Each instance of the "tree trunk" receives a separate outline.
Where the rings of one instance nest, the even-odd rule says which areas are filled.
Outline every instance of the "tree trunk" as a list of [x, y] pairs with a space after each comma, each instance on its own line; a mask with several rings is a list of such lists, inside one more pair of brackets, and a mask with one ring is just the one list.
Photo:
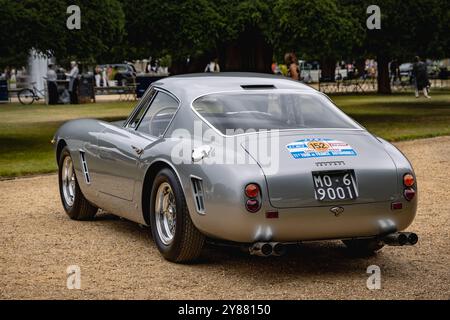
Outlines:
[[358, 58], [356, 61], [356, 67], [358, 71], [358, 72], [357, 76], [360, 77], [364, 75], [365, 69], [365, 58]]
[[260, 31], [256, 28], [247, 28], [239, 37], [236, 41], [224, 44], [220, 51], [219, 61], [222, 71], [236, 71], [268, 73], [271, 73], [271, 66], [273, 54], [273, 49], [264, 38]]
[[377, 66], [378, 74], [377, 78], [378, 88], [378, 93], [383, 94], [391, 94], [391, 88], [389, 76], [389, 58], [383, 55], [378, 55], [377, 58]]
[[336, 59], [335, 59], [328, 57], [327, 58], [323, 58], [321, 61], [321, 82], [328, 82], [333, 81], [335, 80], [336, 64]]

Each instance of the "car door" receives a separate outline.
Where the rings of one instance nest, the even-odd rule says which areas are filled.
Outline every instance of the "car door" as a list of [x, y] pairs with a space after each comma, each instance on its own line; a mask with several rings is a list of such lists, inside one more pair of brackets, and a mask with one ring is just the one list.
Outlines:
[[134, 131], [141, 119], [144, 115], [156, 92], [151, 89], [147, 93], [142, 99], [123, 126], [116, 126], [112, 124], [106, 124], [104, 129], [98, 136], [98, 160], [95, 175], [97, 190], [102, 193], [129, 201], [133, 201], [134, 185], [135, 179], [137, 172], [137, 162], [141, 151], [154, 140], [146, 137], [140, 137], [135, 135]]
[[98, 139], [99, 149], [99, 156], [101, 160], [102, 167], [101, 171], [104, 173], [103, 180], [99, 187], [99, 191], [118, 198], [129, 201], [133, 201], [135, 181], [139, 179], [142, 173], [139, 167], [139, 160], [144, 150], [150, 149], [152, 144], [156, 142], [162, 136], [178, 107], [178, 101], [168, 94], [156, 89], [151, 89], [149, 93], [145, 96], [145, 100], [137, 110], [132, 114], [130, 118], [123, 127], [118, 127], [113, 125], [107, 126]]

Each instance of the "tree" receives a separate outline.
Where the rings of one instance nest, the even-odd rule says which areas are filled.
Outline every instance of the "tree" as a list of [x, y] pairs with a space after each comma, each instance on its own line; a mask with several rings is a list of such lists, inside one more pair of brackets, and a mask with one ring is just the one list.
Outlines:
[[[438, 58], [449, 52], [448, 41], [449, 19], [449, 3], [445, 0], [431, 0], [427, 1], [415, 0], [406, 1], [398, 0], [379, 0], [377, 4], [381, 10], [381, 29], [369, 30], [365, 27], [365, 36], [361, 46], [355, 46], [354, 53], [360, 55], [372, 55], [376, 57], [378, 68], [378, 93], [391, 94], [388, 63], [394, 58], [402, 58], [411, 61], [416, 54], [422, 57]], [[340, 1], [351, 11], [353, 15], [360, 18], [360, 24], [365, 26], [367, 17], [366, 10], [373, 1], [345, 0]]]
[[354, 19], [338, 6], [337, 0], [325, 0], [320, 2], [311, 0], [279, 0], [275, 1], [263, 0], [190, 0], [169, 2], [126, 0], [124, 6], [126, 16], [127, 44], [136, 58], [151, 55], [159, 55], [169, 52], [173, 53], [175, 61], [181, 61], [188, 56], [207, 59], [219, 56], [223, 69], [229, 71], [252, 71], [269, 72], [274, 52], [279, 55], [287, 50], [299, 50], [306, 57], [317, 57], [318, 55], [326, 61], [333, 60], [349, 52], [354, 42], [360, 41], [359, 31]]
[[322, 76], [330, 78], [334, 76], [336, 60], [350, 56], [353, 47], [362, 43], [364, 34], [362, 27], [357, 18], [353, 17], [349, 11], [336, 0], [324, 0], [320, 1], [310, 0], [278, 0], [275, 9], [275, 13], [278, 18], [278, 25], [274, 26], [275, 32], [276, 46], [279, 52], [294, 51], [298, 53], [305, 59], [320, 59], [322, 68]]
[[222, 19], [215, 10], [211, 1], [205, 0], [166, 1], [154, 0], [145, 1], [135, 0], [124, 0], [123, 7], [126, 18], [126, 33], [125, 42], [130, 58], [139, 58], [151, 56], [157, 57], [169, 52], [175, 60], [185, 59], [189, 56], [198, 54], [215, 47], [215, 42], [218, 37], [217, 30], [223, 27]]
[[[72, 58], [87, 62], [93, 62], [103, 59], [114, 45], [121, 42], [124, 29], [124, 16], [120, 2], [116, 0], [85, 0], [75, 1], [53, 0], [49, 1], [33, 0], [14, 1], [8, 0], [0, 0], [0, 27], [2, 31], [0, 35], [0, 43], [2, 43], [0, 51], [0, 63], [16, 64], [21, 65], [25, 64], [28, 53], [33, 48], [39, 52], [48, 55], [53, 55], [57, 57]], [[81, 12], [81, 30], [69, 30], [65, 24], [69, 16], [66, 11], [69, 4], [76, 4], [80, 6]]]

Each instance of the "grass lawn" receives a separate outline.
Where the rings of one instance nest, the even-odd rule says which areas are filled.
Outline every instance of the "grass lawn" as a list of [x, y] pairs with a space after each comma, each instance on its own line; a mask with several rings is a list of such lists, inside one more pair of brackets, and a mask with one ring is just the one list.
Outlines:
[[396, 141], [416, 139], [446, 135], [450, 135], [450, 91], [431, 91], [432, 99], [426, 99], [422, 96], [418, 99], [415, 98], [413, 93], [406, 94], [380, 95], [372, 95], [332, 96], [333, 101], [346, 113], [366, 128], [371, 132], [389, 141]]
[[[67, 120], [79, 118], [96, 118], [108, 120], [117, 120], [125, 118], [136, 103], [124, 102], [117, 103], [102, 103], [68, 106], [49, 106], [41, 105], [23, 106], [16, 104], [0, 105], [0, 177], [7, 177], [38, 173], [54, 172], [56, 168], [55, 158], [50, 140], [58, 127]], [[396, 141], [444, 135], [450, 135], [450, 91], [433, 92], [433, 97], [430, 101], [423, 98], [417, 99], [411, 94], [395, 94], [390, 96], [374, 95], [351, 95], [333, 96], [332, 98], [340, 108], [372, 132], [390, 141]]]
[[134, 103], [102, 103], [79, 105], [68, 105], [48, 106], [40, 104], [25, 106], [18, 104], [0, 105], [0, 177], [11, 176], [18, 176], [28, 174], [54, 172], [56, 168], [55, 155], [50, 141], [58, 127], [67, 120], [79, 118], [99, 118], [107, 120], [117, 120], [125, 118], [133, 108]]

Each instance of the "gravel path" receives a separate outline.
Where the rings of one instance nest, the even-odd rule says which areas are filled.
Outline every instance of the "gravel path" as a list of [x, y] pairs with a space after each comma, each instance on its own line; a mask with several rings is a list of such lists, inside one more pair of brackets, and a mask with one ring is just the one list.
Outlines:
[[[189, 265], [175, 265], [162, 259], [151, 239], [148, 229], [103, 213], [93, 222], [72, 222], [64, 213], [58, 196], [56, 175], [39, 176], [0, 182], [0, 299], [25, 298], [148, 299], [219, 299], [223, 298], [276, 299], [290, 298], [297, 299], [362, 299], [424, 299], [429, 298], [450, 299], [450, 189], [447, 176], [450, 165], [450, 136], [430, 139], [397, 143], [415, 167], [420, 189], [419, 211], [415, 221], [409, 229], [418, 233], [421, 239], [415, 247], [387, 247], [375, 257], [363, 259], [348, 256], [340, 242], [317, 242], [305, 244], [282, 258], [262, 258], [249, 256], [228, 248], [206, 248], [199, 264]], [[371, 265], [379, 265], [382, 273], [382, 289], [368, 290], [366, 268]], [[81, 269], [81, 290], [68, 290], [66, 268], [70, 265], [78, 265]]]

